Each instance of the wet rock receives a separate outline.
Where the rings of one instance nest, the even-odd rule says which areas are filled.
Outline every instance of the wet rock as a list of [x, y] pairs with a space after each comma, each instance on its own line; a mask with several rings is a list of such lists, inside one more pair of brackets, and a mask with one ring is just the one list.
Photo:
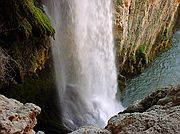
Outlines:
[[176, 86], [178, 87], [163, 88], [165, 89], [158, 90], [146, 97], [144, 99], [129, 107], [125, 110], [117, 115], [116, 115], [109, 120], [107, 125], [104, 130], [96, 127], [83, 127], [71, 133], [72, 134], [179, 134], [180, 130], [180, 86]]
[[123, 133], [132, 134], [164, 134], [166, 133], [171, 134], [175, 134], [180, 132], [180, 87], [173, 87], [169, 89], [159, 90], [158, 90], [149, 95], [139, 102], [129, 107], [125, 110], [117, 115], [111, 118], [108, 122], [106, 129], [110, 130], [113, 134], [119, 134]]
[[97, 128], [99, 127], [91, 126], [86, 126], [82, 127], [79, 129], [69, 134], [111, 134], [108, 130]]
[[0, 95], [0, 134], [35, 134], [33, 128], [37, 123], [36, 116], [41, 113], [39, 112], [41, 111], [40, 107], [37, 106], [31, 103], [29, 103], [23, 104], [18, 101], [13, 99], [9, 99], [4, 96]]
[[40, 131], [39, 131], [35, 134], [46, 134], [44, 132]]

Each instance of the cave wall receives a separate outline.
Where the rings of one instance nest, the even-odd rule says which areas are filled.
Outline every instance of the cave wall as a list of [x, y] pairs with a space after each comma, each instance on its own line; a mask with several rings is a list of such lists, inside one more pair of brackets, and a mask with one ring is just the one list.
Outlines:
[[177, 28], [178, 21], [176, 21], [178, 14], [178, 8], [180, 1], [178, 0], [114, 0], [115, 5], [114, 16], [114, 31], [115, 41], [117, 52], [117, 65], [120, 74], [129, 77], [135, 74], [141, 73], [148, 64], [151, 63], [158, 54], [164, 51], [172, 45], [172, 37], [175, 24]]

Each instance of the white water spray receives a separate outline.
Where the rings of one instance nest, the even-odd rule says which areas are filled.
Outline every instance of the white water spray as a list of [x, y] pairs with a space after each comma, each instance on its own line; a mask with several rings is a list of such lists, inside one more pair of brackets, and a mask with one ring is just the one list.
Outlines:
[[112, 0], [52, 0], [47, 3], [47, 10], [53, 22], [56, 32], [54, 41], [52, 41], [53, 45], [53, 52], [57, 85], [59, 91], [62, 114], [62, 119], [65, 125], [70, 129], [75, 129], [82, 125], [97, 124], [101, 126], [105, 125], [105, 123], [110, 117], [123, 109], [120, 103], [115, 99], [117, 88], [117, 76], [115, 64], [115, 56], [113, 50], [114, 46], [113, 44], [112, 21]]

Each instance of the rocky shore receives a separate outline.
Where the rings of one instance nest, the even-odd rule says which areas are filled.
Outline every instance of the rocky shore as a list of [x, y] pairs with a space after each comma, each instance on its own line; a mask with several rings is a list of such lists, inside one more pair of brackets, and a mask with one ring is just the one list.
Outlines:
[[73, 132], [70, 134], [178, 134], [180, 131], [180, 86], [176, 86], [178, 87], [171, 87], [157, 90], [142, 100], [130, 106], [125, 110], [117, 115], [113, 116], [108, 122], [107, 126], [103, 129], [91, 126], [85, 127], [80, 128], [80, 129]]
[[37, 123], [36, 117], [39, 113], [40, 115], [41, 108], [31, 103], [29, 103], [23, 104], [18, 101], [13, 99], [9, 99], [2, 95], [0, 95], [0, 134], [43, 134], [43, 132], [34, 133], [36, 132], [33, 129], [33, 128]]

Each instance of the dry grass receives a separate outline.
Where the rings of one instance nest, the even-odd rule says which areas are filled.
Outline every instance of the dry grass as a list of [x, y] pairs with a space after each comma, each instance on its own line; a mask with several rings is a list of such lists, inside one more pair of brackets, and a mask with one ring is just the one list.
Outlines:
[[6, 79], [7, 65], [8, 65], [9, 57], [1, 47], [0, 49], [0, 81], [4, 81]]

